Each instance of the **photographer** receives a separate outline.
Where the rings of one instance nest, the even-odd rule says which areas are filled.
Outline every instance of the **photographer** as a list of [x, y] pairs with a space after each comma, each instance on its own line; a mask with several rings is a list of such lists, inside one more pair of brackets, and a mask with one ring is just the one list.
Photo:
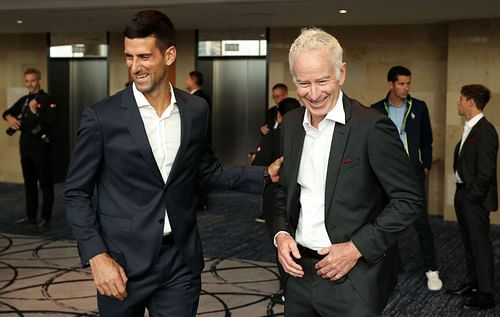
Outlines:
[[[41, 75], [39, 69], [29, 68], [24, 73], [25, 88], [30, 92], [21, 98], [11, 107], [4, 112], [2, 116], [7, 122], [9, 126], [6, 132], [9, 136], [15, 134], [19, 129], [20, 133], [20, 154], [26, 194], [26, 216], [18, 220], [17, 224], [36, 224], [41, 228], [49, 226], [54, 198], [54, 193], [52, 175], [51, 140], [56, 118], [56, 105], [51, 96], [40, 89]], [[41, 218], [37, 224], [38, 197], [38, 182], [42, 192], [43, 198]]]

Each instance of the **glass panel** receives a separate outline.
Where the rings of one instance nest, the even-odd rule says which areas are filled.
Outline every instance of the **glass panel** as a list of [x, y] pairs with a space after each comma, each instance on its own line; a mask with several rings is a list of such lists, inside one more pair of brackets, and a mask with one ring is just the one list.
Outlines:
[[50, 49], [49, 53], [51, 58], [102, 58], [108, 56], [107, 36], [105, 32], [101, 32], [97, 33], [50, 33]]

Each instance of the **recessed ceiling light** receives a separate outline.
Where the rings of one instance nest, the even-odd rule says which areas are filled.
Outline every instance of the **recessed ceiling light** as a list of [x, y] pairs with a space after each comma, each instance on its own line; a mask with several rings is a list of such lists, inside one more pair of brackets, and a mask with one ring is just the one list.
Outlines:
[[347, 12], [347, 10], [345, 9], [340, 9], [339, 12], [341, 14], [346, 14]]
[[23, 22], [23, 20], [17, 20], [16, 23], [18, 24], [22, 24]]

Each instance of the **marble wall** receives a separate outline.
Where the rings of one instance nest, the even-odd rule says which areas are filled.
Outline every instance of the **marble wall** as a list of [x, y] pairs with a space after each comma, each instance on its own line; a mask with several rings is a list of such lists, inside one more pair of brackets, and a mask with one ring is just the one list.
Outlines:
[[[0, 112], [3, 113], [6, 109], [14, 104], [19, 98], [27, 93], [27, 91], [24, 86], [24, 72], [27, 68], [32, 67], [38, 68], [42, 74], [42, 89], [47, 89], [47, 38], [46, 34], [0, 34], [0, 68], [2, 71], [2, 76], [0, 76]], [[22, 182], [22, 177], [19, 153], [19, 133], [9, 137], [5, 132], [8, 127], [5, 120], [0, 120], [0, 181], [13, 182]]]

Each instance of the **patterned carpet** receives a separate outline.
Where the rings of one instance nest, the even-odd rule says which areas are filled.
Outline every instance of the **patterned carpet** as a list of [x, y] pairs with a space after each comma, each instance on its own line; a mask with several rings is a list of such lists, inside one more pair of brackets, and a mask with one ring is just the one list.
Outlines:
[[[56, 186], [56, 203], [51, 227], [47, 230], [14, 225], [15, 219], [22, 216], [24, 207], [23, 186], [0, 183], [0, 276], [0, 316], [96, 316], [94, 293], [90, 273], [79, 268], [75, 249], [60, 200], [62, 190], [60, 185]], [[198, 220], [206, 257], [206, 264], [203, 280], [203, 292], [200, 302], [199, 316], [282, 316], [282, 307], [271, 305], [270, 295], [278, 289], [274, 263], [274, 250], [265, 226], [253, 220], [259, 213], [260, 200], [259, 196], [229, 192], [211, 192], [208, 211], [200, 211]], [[400, 274], [398, 286], [383, 316], [500, 316], [500, 303], [495, 309], [469, 313], [460, 307], [462, 299], [439, 292], [431, 292], [427, 290], [415, 232], [411, 227], [399, 243], [405, 270]], [[445, 287], [457, 286], [464, 274], [463, 251], [456, 223], [443, 222], [440, 217], [431, 217], [431, 223], [435, 238], [438, 265]], [[500, 226], [492, 226], [491, 237], [495, 249], [497, 274], [497, 302], [500, 301]], [[27, 298], [31, 303], [26, 307]]]

